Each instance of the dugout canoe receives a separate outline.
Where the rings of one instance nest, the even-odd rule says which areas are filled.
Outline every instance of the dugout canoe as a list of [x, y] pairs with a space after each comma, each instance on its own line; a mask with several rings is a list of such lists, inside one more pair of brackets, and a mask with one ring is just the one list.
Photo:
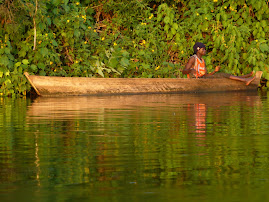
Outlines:
[[243, 82], [233, 80], [226, 78], [215, 78], [197, 79], [193, 78], [189, 79], [185, 78], [97, 78], [75, 77], [40, 76], [30, 75], [25, 71], [25, 75], [28, 80], [37, 94], [37, 95], [46, 97], [51, 96], [88, 95], [106, 95], [129, 94], [142, 94], [165, 93], [189, 93], [212, 92], [239, 91], [256, 91], [260, 83], [262, 72], [260, 71], [255, 73], [255, 79], [248, 86]]

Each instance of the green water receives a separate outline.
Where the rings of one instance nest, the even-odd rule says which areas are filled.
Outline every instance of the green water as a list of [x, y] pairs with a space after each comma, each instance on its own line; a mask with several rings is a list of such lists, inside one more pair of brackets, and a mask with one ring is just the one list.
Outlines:
[[265, 201], [269, 196], [268, 190], [269, 186], [269, 100], [266, 92], [247, 93], [204, 94], [184, 95], [148, 95], [81, 97], [24, 99], [0, 98], [0, 201], [126, 201]]

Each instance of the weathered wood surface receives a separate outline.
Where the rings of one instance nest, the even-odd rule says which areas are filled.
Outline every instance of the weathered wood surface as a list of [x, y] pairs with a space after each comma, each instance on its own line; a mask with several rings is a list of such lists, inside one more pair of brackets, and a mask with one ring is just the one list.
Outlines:
[[224, 78], [196, 79], [172, 78], [96, 78], [74, 77], [63, 77], [41, 76], [36, 76], [25, 73], [25, 75], [39, 96], [55, 96], [78, 95], [95, 95], [118, 94], [139, 94], [162, 93], [175, 93], [208, 92], [242, 91], [251, 91], [256, 90], [260, 82], [261, 73], [259, 74], [251, 84], [247, 86], [242, 82]]

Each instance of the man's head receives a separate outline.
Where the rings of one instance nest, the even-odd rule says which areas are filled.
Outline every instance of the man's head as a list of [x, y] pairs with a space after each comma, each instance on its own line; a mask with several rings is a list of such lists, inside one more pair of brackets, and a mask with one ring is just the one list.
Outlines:
[[194, 53], [196, 54], [199, 50], [203, 48], [205, 51], [206, 48], [204, 44], [200, 42], [197, 42], [193, 47]]

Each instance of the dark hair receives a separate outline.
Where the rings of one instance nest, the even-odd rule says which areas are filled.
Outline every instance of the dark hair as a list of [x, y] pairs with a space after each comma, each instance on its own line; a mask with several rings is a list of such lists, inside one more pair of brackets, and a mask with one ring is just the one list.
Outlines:
[[195, 45], [193, 47], [194, 53], [196, 54], [198, 50], [202, 48], [206, 48], [206, 47], [203, 43], [199, 42], [195, 43]]

